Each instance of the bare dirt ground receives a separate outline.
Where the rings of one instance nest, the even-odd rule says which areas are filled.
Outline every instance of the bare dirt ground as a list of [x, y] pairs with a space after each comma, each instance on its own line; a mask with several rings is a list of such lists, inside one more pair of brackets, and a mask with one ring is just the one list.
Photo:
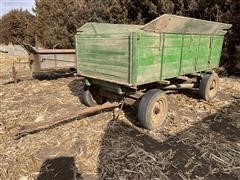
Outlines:
[[[240, 79], [223, 77], [219, 79], [221, 86], [218, 96], [211, 103], [200, 100], [196, 92], [189, 91], [175, 92], [168, 92], [170, 103], [170, 110], [168, 116], [168, 123], [164, 129], [149, 131], [142, 129], [137, 122], [135, 110], [126, 106], [118, 119], [114, 119], [112, 111], [98, 113], [90, 117], [76, 117], [76, 120], [66, 124], [35, 133], [16, 139], [15, 135], [20, 131], [20, 127], [25, 124], [43, 122], [55, 117], [57, 118], [67, 113], [86, 108], [80, 101], [80, 96], [82, 88], [82, 80], [75, 77], [39, 81], [24, 77], [18, 84], [9, 83], [9, 73], [7, 69], [11, 69], [12, 57], [2, 56], [0, 62], [0, 81], [0, 104], [0, 179], [36, 179], [40, 180], [45, 179], [174, 179], [240, 179]], [[25, 72], [23, 74], [30, 74], [27, 69], [23, 68]]]

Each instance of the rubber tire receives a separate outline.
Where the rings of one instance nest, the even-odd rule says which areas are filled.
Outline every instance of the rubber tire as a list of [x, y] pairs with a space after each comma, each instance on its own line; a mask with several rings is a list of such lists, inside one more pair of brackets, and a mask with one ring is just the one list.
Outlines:
[[[142, 98], [139, 104], [138, 113], [138, 119], [142, 126], [147, 129], [151, 130], [162, 127], [166, 124], [166, 119], [168, 111], [168, 101], [166, 93], [164, 91], [157, 89], [151, 89], [153, 90], [149, 90]], [[163, 116], [157, 124], [153, 122], [152, 118], [151, 113], [153, 110], [154, 105], [157, 100], [158, 100], [161, 99], [164, 101], [165, 105], [164, 115]]]
[[[205, 74], [202, 78], [200, 82], [199, 89], [199, 93], [200, 97], [207, 101], [209, 101], [215, 98], [217, 94], [219, 87], [219, 78], [217, 74], [215, 73], [211, 74]], [[211, 83], [212, 85], [213, 80], [217, 81], [216, 82], [216, 88], [214, 93], [212, 96], [210, 93]]]
[[90, 87], [86, 86], [85, 85], [82, 95], [82, 100], [85, 105], [89, 107], [92, 107], [97, 105], [96, 101], [93, 99], [92, 94], [90, 90]]

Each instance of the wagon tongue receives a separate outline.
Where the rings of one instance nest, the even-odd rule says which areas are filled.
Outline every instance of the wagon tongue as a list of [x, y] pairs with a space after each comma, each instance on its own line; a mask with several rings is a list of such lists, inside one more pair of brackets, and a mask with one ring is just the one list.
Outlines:
[[215, 35], [224, 35], [228, 32], [226, 31], [232, 27], [232, 25], [230, 24], [221, 23], [191, 18], [173, 15], [165, 14], [161, 16], [150, 22], [141, 28], [142, 30], [147, 31], [163, 33], [175, 33], [192, 34], [196, 34]]

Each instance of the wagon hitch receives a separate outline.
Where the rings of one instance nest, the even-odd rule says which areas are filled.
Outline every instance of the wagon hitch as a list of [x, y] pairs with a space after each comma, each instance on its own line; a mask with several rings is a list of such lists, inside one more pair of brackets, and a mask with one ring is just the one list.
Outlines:
[[59, 116], [61, 117], [54, 118], [46, 122], [35, 123], [28, 124], [30, 125], [21, 126], [21, 131], [16, 134], [15, 137], [16, 140], [28, 135], [29, 134], [33, 134], [46, 130], [52, 129], [61, 125], [69, 123], [80, 117], [78, 116], [84, 117], [88, 116], [103, 110], [111, 109], [117, 107], [119, 107], [121, 103], [116, 102], [112, 103], [108, 102], [102, 105], [99, 105], [81, 110], [69, 113], [65, 115]]

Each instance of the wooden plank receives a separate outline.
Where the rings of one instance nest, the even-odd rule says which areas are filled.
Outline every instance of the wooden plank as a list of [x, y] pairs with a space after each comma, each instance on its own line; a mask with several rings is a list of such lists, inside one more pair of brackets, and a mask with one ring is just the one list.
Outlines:
[[86, 38], [80, 35], [78, 37], [78, 44], [79, 42], [78, 51], [78, 68], [81, 75], [85, 76], [90, 75], [96, 77], [100, 77], [101, 79], [118, 81], [124, 83], [129, 83], [129, 38], [124, 37], [120, 36], [116, 36], [112, 37], [111, 33], [106, 37], [102, 37], [104, 36], [97, 37], [94, 35], [92, 35], [92, 38]]

